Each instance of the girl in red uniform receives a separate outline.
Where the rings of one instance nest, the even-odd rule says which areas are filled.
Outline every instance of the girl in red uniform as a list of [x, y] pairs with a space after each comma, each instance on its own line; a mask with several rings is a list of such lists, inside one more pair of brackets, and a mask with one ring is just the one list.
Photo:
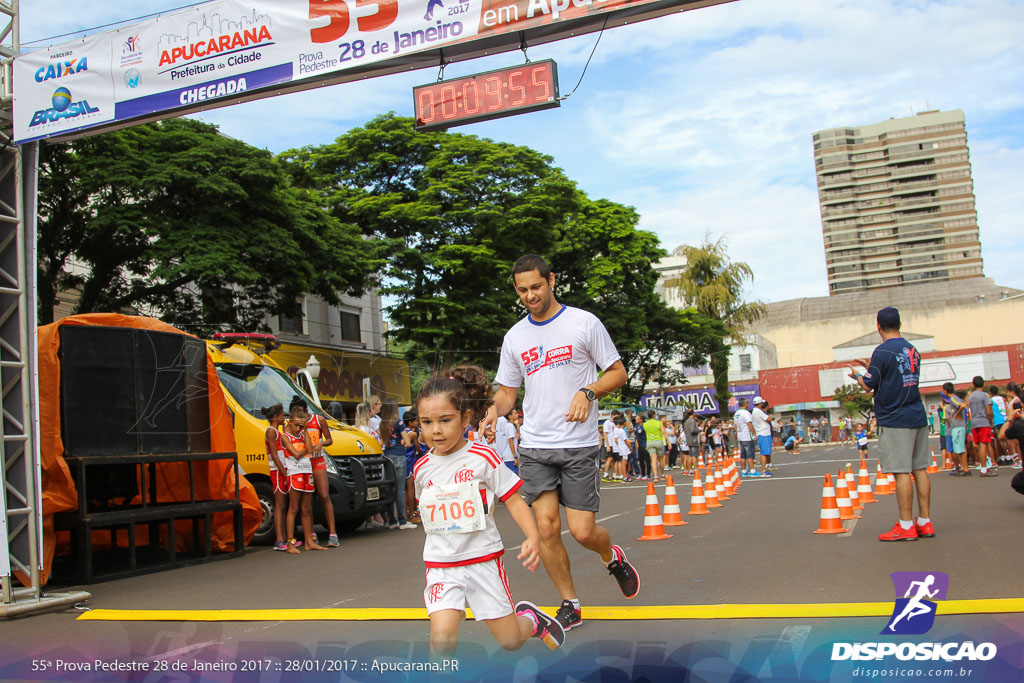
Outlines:
[[486, 623], [499, 645], [506, 650], [518, 650], [531, 637], [542, 639], [552, 650], [565, 642], [561, 624], [528, 601], [513, 602], [501, 558], [505, 550], [493, 518], [493, 508], [501, 500], [526, 537], [518, 557], [529, 571], [534, 572], [540, 563], [539, 534], [532, 512], [517, 492], [522, 483], [517, 475], [504, 466], [500, 456], [488, 445], [470, 442], [464, 436], [472, 418], [480, 419], [490, 404], [490, 386], [482, 369], [475, 366], [458, 366], [447, 375], [431, 377], [418, 392], [417, 407], [424, 438], [431, 450], [415, 464], [414, 480], [426, 537], [423, 555], [427, 570], [424, 598], [430, 621], [430, 651], [434, 657], [454, 654], [467, 604], [473, 611], [475, 619]]
[[300, 399], [292, 400], [292, 406], [301, 406], [307, 414], [307, 420], [305, 426], [305, 432], [309, 435], [312, 448], [310, 459], [314, 485], [322, 505], [329, 532], [328, 547], [336, 547], [340, 546], [337, 534], [333, 506], [330, 495], [325, 456], [324, 449], [333, 444], [333, 437], [325, 419], [316, 414], [309, 414], [308, 407], [304, 400]]
[[274, 545], [274, 551], [286, 551], [289, 547], [286, 541], [285, 528], [289, 497], [289, 481], [287, 472], [286, 457], [281, 441], [281, 434], [279, 429], [285, 422], [285, 417], [283, 405], [279, 403], [273, 406], [262, 408], [261, 412], [270, 423], [265, 433], [265, 445], [274, 497], [274, 520], [276, 541]]
[[290, 503], [287, 516], [287, 527], [289, 539], [287, 552], [295, 554], [299, 552], [294, 536], [296, 513], [300, 514], [305, 538], [305, 547], [309, 550], [326, 550], [317, 543], [314, 536], [311, 510], [314, 487], [312, 475], [312, 466], [309, 456], [313, 449], [309, 436], [304, 430], [306, 419], [305, 409], [297, 405], [290, 409], [289, 419], [285, 425], [281, 440], [284, 449], [288, 454], [287, 462], [290, 487]]

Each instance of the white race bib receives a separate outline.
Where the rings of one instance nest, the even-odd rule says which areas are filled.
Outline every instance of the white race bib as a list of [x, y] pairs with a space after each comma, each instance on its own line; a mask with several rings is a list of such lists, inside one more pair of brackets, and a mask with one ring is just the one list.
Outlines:
[[425, 532], [433, 534], [447, 534], [468, 533], [485, 529], [486, 525], [485, 514], [478, 484], [473, 481], [455, 484], [444, 484], [431, 486], [423, 491], [419, 503], [419, 509]]
[[868, 438], [866, 437], [862, 437], [858, 438], [858, 445], [861, 446], [867, 446], [868, 442]]

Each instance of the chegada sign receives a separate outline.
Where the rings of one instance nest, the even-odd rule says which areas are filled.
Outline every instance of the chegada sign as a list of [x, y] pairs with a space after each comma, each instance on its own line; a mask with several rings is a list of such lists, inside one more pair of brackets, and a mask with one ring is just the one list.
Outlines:
[[58, 136], [72, 136], [269, 96], [491, 54], [731, 0], [216, 0], [158, 16], [148, 21], [23, 54], [14, 62], [14, 134], [17, 143]]

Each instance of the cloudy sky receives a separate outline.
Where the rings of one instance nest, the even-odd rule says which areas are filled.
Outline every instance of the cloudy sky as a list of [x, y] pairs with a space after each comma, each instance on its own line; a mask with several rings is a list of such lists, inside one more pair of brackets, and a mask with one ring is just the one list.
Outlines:
[[[1000, 284], [1024, 289], [1024, 218], [1024, 0], [739, 0], [605, 32], [578, 91], [557, 109], [463, 127], [455, 130], [535, 148], [547, 154], [593, 198], [606, 198], [638, 208], [642, 227], [657, 233], [666, 249], [699, 241], [706, 232], [728, 238], [731, 256], [754, 267], [754, 295], [766, 301], [828, 294], [813, 161], [812, 132], [826, 128], [864, 125], [932, 109], [965, 111], [974, 176], [985, 272]], [[433, 69], [285, 96], [202, 114], [228, 134], [276, 152], [303, 145], [325, 143], [382, 112], [412, 115], [412, 86], [435, 80]], [[184, 6], [183, 0], [135, 0], [131, 3], [76, 0], [22, 1], [21, 31], [24, 43]], [[530, 59], [555, 58], [564, 95], [576, 84], [597, 36], [592, 35], [529, 49]], [[450, 66], [444, 75], [451, 77], [520, 63], [519, 52]]]

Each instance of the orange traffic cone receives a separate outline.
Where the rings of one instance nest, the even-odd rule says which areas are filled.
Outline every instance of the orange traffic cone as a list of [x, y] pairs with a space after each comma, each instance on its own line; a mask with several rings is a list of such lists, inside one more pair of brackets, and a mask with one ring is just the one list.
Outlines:
[[946, 452], [943, 461], [942, 470], [953, 470], [953, 460], [950, 454]]
[[865, 460], [862, 457], [860, 460], [858, 476], [858, 485], [857, 487], [859, 499], [862, 505], [878, 502], [873, 496], [868, 472]]
[[655, 490], [654, 484], [649, 481], [646, 500], [643, 535], [637, 540], [660, 540], [671, 538], [672, 535], [665, 533], [662, 517], [659, 509], [659, 505]]
[[840, 520], [856, 519], [858, 516], [854, 513], [849, 493], [848, 483], [841, 470], [837, 473], [836, 486], [836, 498], [837, 506], [840, 512]]
[[711, 514], [707, 508], [706, 501], [703, 491], [702, 476], [700, 470], [695, 470], [693, 477], [691, 499], [691, 506], [688, 515], [702, 515]]
[[713, 472], [710, 465], [709, 466], [706, 472], [704, 491], [706, 502], [708, 508], [715, 508], [724, 507], [719, 501]]
[[727, 491], [731, 496], [737, 493], [740, 483], [740, 479], [735, 462], [735, 458], [729, 457], [726, 472], [728, 476], [727, 485]]
[[847, 482], [847, 487], [853, 510], [855, 513], [864, 509], [864, 507], [860, 502], [860, 497], [858, 491], [858, 486], [850, 464], [848, 463], [844, 477]]
[[688, 524], [682, 517], [673, 477], [670, 474], [667, 478], [665, 490], [665, 503], [663, 513], [664, 526], [680, 526]]
[[721, 466], [717, 464], [714, 471], [715, 489], [719, 502], [722, 502], [730, 500], [727, 490], [725, 486]]
[[927, 466], [926, 472], [930, 474], [939, 473], [939, 468], [936, 461], [934, 451], [932, 451], [931, 456], [931, 465]]
[[[895, 494], [896, 490], [896, 481], [895, 476], [891, 471], [888, 475], [888, 481], [890, 489], [890, 493]], [[916, 481], [912, 472], [910, 474], [912, 481]]]
[[875, 482], [875, 495], [890, 495], [894, 492], [890, 488], [888, 475], [881, 471], [880, 462], [877, 467], [877, 470]]
[[835, 491], [830, 474], [826, 473], [824, 482], [820, 515], [819, 529], [812, 532], [818, 534], [828, 534], [841, 533], [845, 531], [840, 518], [840, 513], [837, 505]]

